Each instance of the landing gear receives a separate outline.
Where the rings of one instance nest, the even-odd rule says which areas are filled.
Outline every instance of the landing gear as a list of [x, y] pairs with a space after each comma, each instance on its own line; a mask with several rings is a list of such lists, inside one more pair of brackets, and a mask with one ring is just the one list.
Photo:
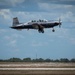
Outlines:
[[28, 28], [27, 30], [29, 30]]
[[52, 31], [53, 32], [55, 32], [54, 27]]
[[44, 30], [41, 32], [44, 33]]
[[38, 32], [40, 33], [44, 33], [44, 27], [42, 25], [38, 25]]
[[38, 30], [39, 33], [44, 33], [44, 30]]

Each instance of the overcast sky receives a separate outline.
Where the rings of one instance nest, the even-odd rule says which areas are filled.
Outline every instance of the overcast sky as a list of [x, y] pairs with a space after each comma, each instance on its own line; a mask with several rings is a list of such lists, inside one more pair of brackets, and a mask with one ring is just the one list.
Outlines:
[[[14, 57], [23, 58], [29, 57], [34, 58], [36, 58], [36, 54], [37, 54], [37, 58], [49, 58], [53, 59], [68, 58], [68, 59], [75, 58], [75, 0], [0, 0], [0, 59], [5, 59]], [[19, 31], [12, 29], [8, 28], [11, 26], [12, 26], [12, 20], [14, 17], [18, 17], [19, 21], [22, 23], [27, 22], [31, 20], [45, 19], [50, 20], [58, 20], [60, 17], [62, 21], [62, 26], [61, 28], [57, 27], [55, 27], [55, 31], [53, 34], [52, 29], [45, 29], [45, 33], [44, 34], [40, 33], [39, 34], [37, 30], [28, 30], [30, 31], [25, 30]]]

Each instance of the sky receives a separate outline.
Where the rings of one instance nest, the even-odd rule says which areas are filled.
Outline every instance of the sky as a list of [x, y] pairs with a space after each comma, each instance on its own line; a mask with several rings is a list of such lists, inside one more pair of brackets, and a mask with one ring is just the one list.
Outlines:
[[[34, 57], [35, 59], [37, 54], [37, 58], [41, 58], [48, 59], [46, 58], [55, 59], [66, 58], [70, 59], [75, 58], [75, 0], [0, 0], [0, 59], [8, 59], [13, 57], [22, 58], [22, 59], [25, 58], [29, 57], [33, 59]], [[60, 17], [62, 21], [62, 25], [61, 28], [57, 27], [54, 27], [55, 31], [56, 32], [52, 32], [52, 29], [45, 29], [44, 28], [45, 32], [44, 34], [40, 33], [39, 34], [37, 30], [26, 30], [18, 31], [10, 28], [8, 27], [12, 26], [12, 21], [14, 17], [18, 17], [20, 23], [29, 22], [27, 21], [34, 20], [42, 19], [53, 20], [58, 20]]]

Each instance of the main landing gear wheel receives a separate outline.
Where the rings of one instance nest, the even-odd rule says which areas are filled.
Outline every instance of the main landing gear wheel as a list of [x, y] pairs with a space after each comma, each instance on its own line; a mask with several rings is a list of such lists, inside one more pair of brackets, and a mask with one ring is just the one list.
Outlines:
[[44, 33], [44, 30], [41, 32]]
[[44, 33], [44, 30], [40, 31], [40, 30], [37, 31], [40, 33]]
[[53, 32], [55, 32], [54, 28], [52, 31]]

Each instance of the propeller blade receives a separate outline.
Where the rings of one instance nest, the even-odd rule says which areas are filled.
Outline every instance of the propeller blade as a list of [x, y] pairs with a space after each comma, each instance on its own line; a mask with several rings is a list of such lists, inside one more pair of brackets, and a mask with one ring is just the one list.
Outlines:
[[62, 23], [60, 17], [59, 20], [59, 28], [60, 28]]

